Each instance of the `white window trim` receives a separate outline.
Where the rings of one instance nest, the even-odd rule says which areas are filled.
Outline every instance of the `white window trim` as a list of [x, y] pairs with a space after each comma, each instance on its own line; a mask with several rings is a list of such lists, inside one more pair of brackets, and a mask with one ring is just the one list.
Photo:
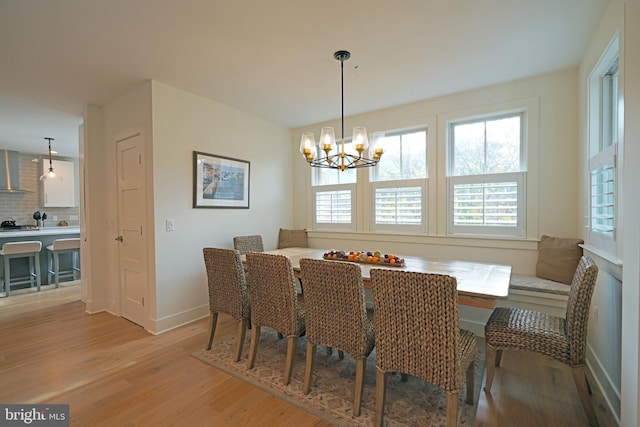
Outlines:
[[[463, 110], [441, 114], [438, 119], [437, 160], [438, 165], [448, 166], [449, 152], [451, 147], [449, 143], [450, 123], [502, 116], [511, 113], [523, 113], [521, 158], [522, 164], [526, 166], [526, 177], [522, 183], [525, 195], [523, 208], [524, 230], [522, 237], [508, 236], [514, 239], [538, 239], [539, 231], [538, 217], [539, 195], [538, 196], [540, 163], [539, 154], [539, 97], [532, 97], [506, 102], [475, 107]], [[446, 167], [440, 167], [437, 176], [438, 182], [447, 183], [437, 187], [436, 207], [437, 211], [437, 229], [439, 235], [443, 235], [491, 239], [504, 237], [503, 233], [499, 235], [493, 235], [486, 233], [469, 235], [451, 234], [449, 228], [449, 183]]]
[[[387, 181], [375, 181], [370, 183], [370, 198], [371, 226], [371, 230], [376, 232], [419, 234], [424, 234], [427, 232], [428, 204], [428, 194], [427, 189], [428, 183], [428, 179], [424, 178], [422, 179], [401, 180]], [[421, 190], [422, 198], [421, 221], [421, 225], [389, 224], [376, 224], [376, 210], [375, 195], [376, 189], [397, 188], [402, 187], [419, 187]]]
[[[313, 224], [314, 230], [323, 231], [356, 231], [357, 227], [356, 202], [357, 197], [356, 190], [356, 183], [351, 184], [341, 184], [318, 186], [311, 186], [312, 202], [312, 208]], [[342, 224], [338, 223], [318, 223], [316, 213], [316, 197], [317, 193], [333, 191], [344, 191], [346, 190], [351, 191], [351, 223], [346, 223]]]
[[617, 144], [613, 144], [604, 150], [596, 155], [590, 160], [589, 187], [589, 205], [588, 209], [589, 215], [587, 219], [588, 241], [590, 245], [597, 247], [612, 255], [616, 255], [616, 215], [618, 203], [617, 204], [618, 191], [614, 191], [614, 202], [613, 215], [614, 223], [613, 236], [608, 236], [601, 233], [597, 232], [592, 229], [592, 216], [593, 209], [592, 202], [593, 202], [591, 190], [592, 190], [591, 177], [592, 172], [600, 167], [612, 163], [614, 171], [614, 188], [617, 188], [617, 172], [615, 154]]
[[[613, 62], [619, 55], [619, 36], [617, 33], [612, 39], [593, 68], [588, 79], [588, 134], [586, 151], [587, 155], [586, 180], [587, 185], [585, 209], [585, 224], [587, 240], [586, 244], [606, 253], [614, 259], [616, 259], [622, 244], [621, 233], [622, 227], [621, 204], [619, 199], [622, 189], [620, 170], [621, 160], [618, 154], [617, 145], [622, 141], [616, 141], [607, 147], [602, 148], [602, 121], [601, 116], [603, 107], [602, 90], [602, 76], [606, 73]], [[610, 163], [613, 156], [615, 189], [614, 200], [614, 229], [613, 238], [591, 231], [592, 200], [591, 187], [591, 172], [598, 167]], [[619, 137], [623, 134], [619, 119], [617, 124], [619, 128], [617, 133]], [[598, 147], [598, 151], [594, 151], [594, 147]]]

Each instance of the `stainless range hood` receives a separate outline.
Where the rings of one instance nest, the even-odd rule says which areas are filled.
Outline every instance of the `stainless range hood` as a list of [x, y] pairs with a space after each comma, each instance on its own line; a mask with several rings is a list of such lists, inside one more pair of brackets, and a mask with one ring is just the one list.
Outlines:
[[0, 192], [24, 192], [27, 190], [21, 189], [20, 185], [19, 162], [19, 153], [16, 151], [0, 150]]

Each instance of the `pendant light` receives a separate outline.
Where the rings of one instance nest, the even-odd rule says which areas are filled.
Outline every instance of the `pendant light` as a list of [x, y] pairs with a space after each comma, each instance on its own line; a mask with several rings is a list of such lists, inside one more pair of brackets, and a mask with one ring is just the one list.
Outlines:
[[[318, 155], [316, 158], [316, 143], [313, 133], [309, 132], [303, 133], [300, 146], [300, 151], [311, 167], [330, 168], [342, 171], [349, 169], [374, 166], [379, 162], [383, 152], [383, 148], [379, 146], [379, 141], [385, 137], [383, 133], [377, 132], [372, 135], [372, 144], [370, 148], [367, 132], [364, 127], [354, 127], [351, 152], [346, 151], [344, 133], [344, 62], [350, 58], [350, 52], [342, 50], [334, 53], [334, 58], [340, 61], [341, 67], [341, 126], [342, 134], [339, 144], [335, 138], [334, 129], [330, 127], [322, 128], [319, 143]], [[324, 156], [319, 152], [324, 150]]]
[[48, 172], [44, 174], [40, 177], [40, 180], [43, 181], [47, 179], [51, 179], [56, 177], [52, 164], [52, 158], [51, 141], [55, 139], [47, 137], [43, 139], [48, 140], [48, 150], [49, 168]]

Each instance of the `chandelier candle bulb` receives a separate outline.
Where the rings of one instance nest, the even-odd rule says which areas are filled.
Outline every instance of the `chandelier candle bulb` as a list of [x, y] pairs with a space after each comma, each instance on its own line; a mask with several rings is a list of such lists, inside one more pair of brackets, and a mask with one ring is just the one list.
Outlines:
[[307, 132], [302, 135], [300, 147], [300, 151], [308, 162], [312, 162], [315, 155], [315, 141], [313, 133]]

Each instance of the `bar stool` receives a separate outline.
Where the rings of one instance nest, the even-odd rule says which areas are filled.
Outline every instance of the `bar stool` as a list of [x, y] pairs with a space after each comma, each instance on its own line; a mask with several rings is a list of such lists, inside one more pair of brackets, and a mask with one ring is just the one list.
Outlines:
[[[78, 260], [80, 245], [80, 238], [67, 238], [65, 239], [57, 239], [53, 241], [52, 245], [47, 246], [48, 270], [48, 281], [49, 285], [53, 274], [55, 282], [55, 287], [58, 289], [60, 277], [65, 278], [72, 277], [75, 281], [80, 271]], [[60, 271], [59, 254], [71, 254], [71, 269]]]
[[[37, 290], [40, 291], [41, 282], [40, 277], [40, 253], [42, 246], [42, 242], [38, 241], [24, 241], [20, 242], [8, 242], [3, 244], [0, 253], [3, 257], [4, 261], [4, 278], [3, 283], [6, 296], [10, 296], [10, 289], [11, 285], [29, 283], [32, 288], [35, 280], [37, 286]], [[17, 278], [12, 283], [10, 269], [10, 260], [17, 258], [24, 258], [28, 258], [29, 264], [29, 269], [28, 276]]]

